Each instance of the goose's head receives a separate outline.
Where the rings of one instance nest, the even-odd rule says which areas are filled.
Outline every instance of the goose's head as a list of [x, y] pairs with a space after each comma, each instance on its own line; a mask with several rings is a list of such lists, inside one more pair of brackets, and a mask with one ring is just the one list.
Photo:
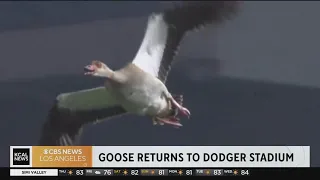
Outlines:
[[86, 75], [96, 76], [101, 77], [111, 77], [111, 76], [113, 72], [107, 65], [99, 61], [95, 60], [91, 62], [91, 64], [84, 67], [85, 71], [86, 71], [85, 74]]

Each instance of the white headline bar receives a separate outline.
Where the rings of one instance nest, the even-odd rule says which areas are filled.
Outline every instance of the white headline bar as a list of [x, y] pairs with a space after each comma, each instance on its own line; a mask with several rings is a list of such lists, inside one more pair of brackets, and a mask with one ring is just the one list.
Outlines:
[[92, 152], [93, 156], [92, 159], [93, 167], [310, 167], [310, 146], [93, 146]]

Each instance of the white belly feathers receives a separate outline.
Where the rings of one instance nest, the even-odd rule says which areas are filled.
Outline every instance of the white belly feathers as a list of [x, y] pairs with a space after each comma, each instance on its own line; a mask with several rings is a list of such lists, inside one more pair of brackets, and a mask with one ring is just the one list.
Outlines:
[[136, 76], [130, 75], [131, 79], [130, 82], [135, 82], [129, 84], [119, 85], [111, 83], [107, 85], [112, 89], [114, 89], [114, 93], [117, 97], [122, 106], [129, 112], [141, 115], [145, 115], [154, 116], [159, 114], [165, 114], [168, 110], [169, 104], [163, 93], [166, 90], [164, 86], [159, 85], [159, 79], [156, 78], [146, 73], [141, 76]]
[[134, 112], [141, 115], [153, 115], [157, 114], [166, 109], [167, 109], [168, 104], [166, 99], [163, 95], [161, 90], [155, 88], [145, 87], [137, 86], [139, 87], [135, 87], [132, 89], [123, 89], [122, 92], [123, 93], [125, 98], [123, 102], [123, 106], [127, 111]]

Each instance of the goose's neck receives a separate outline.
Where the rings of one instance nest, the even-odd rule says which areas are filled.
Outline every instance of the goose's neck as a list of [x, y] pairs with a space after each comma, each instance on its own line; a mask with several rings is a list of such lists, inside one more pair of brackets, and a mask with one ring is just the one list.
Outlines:
[[104, 68], [104, 69], [99, 71], [97, 74], [97, 76], [101, 77], [105, 77], [109, 79], [112, 79], [114, 75], [115, 72], [109, 68], [108, 67]]
[[124, 74], [120, 72], [111, 70], [110, 68], [106, 68], [102, 71], [100, 71], [98, 76], [103, 77], [109, 78], [108, 79], [118, 83], [124, 83], [126, 80], [126, 78]]

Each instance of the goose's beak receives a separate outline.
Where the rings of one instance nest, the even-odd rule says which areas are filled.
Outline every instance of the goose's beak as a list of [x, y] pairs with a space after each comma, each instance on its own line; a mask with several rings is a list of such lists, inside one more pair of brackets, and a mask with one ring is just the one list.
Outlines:
[[92, 65], [88, 65], [84, 67], [85, 73], [85, 75], [90, 75], [94, 74], [96, 69], [95, 66]]

